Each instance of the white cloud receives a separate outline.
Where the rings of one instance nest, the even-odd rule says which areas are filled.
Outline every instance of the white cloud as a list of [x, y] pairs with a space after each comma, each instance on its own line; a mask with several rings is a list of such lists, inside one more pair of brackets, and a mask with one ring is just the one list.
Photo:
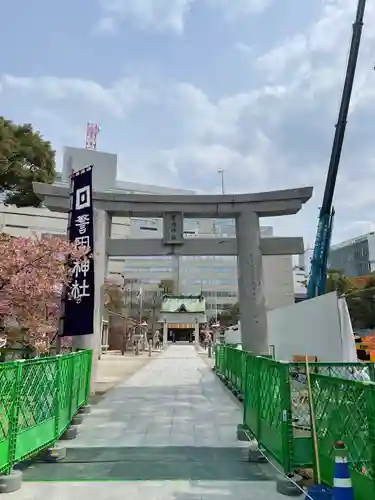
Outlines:
[[281, 99], [287, 90], [281, 86], [268, 86], [245, 93], [240, 93], [222, 97], [216, 100], [212, 100], [200, 89], [188, 83], [178, 83], [168, 90], [167, 95], [173, 102], [174, 108], [181, 118], [181, 122], [186, 129], [190, 137], [206, 143], [221, 143], [235, 147], [242, 131], [241, 117], [244, 112], [250, 111], [254, 119], [253, 126], [248, 127], [247, 131], [256, 131], [256, 115], [262, 113], [263, 107], [262, 100]]
[[[106, 133], [100, 136], [101, 149], [119, 152], [122, 177], [129, 180], [197, 189], [203, 192], [220, 192], [220, 180], [216, 170], [224, 168], [227, 191], [241, 192], [283, 188], [312, 184], [317, 189], [314, 198], [297, 218], [286, 218], [275, 226], [285, 234], [304, 234], [310, 242], [314, 238], [319, 207], [326, 176], [339, 100], [341, 94], [348, 46], [355, 9], [353, 2], [348, 0], [325, 0], [319, 17], [304, 32], [296, 33], [257, 59], [254, 66], [260, 85], [245, 92], [215, 98], [190, 82], [149, 81], [131, 76], [104, 86], [92, 81], [51, 77], [25, 78], [6, 75], [0, 79], [4, 94], [15, 92], [26, 97], [38, 111], [35, 118], [46, 136], [54, 126], [51, 119], [47, 121], [40, 110], [47, 106], [51, 114], [56, 103], [64, 102], [64, 109], [58, 108], [68, 123], [78, 123], [73, 112], [78, 114], [83, 125], [86, 121], [86, 109], [102, 109], [108, 113], [102, 126]], [[372, 49], [375, 33], [371, 28], [375, 17], [375, 4], [369, 4], [366, 14], [363, 40], [353, 96], [352, 113], [349, 118], [335, 200], [336, 206], [335, 240], [351, 237], [372, 227], [375, 216], [373, 189], [375, 182], [375, 146], [373, 142], [372, 125], [375, 119], [375, 77], [372, 71], [374, 55]], [[167, 3], [161, 0], [157, 11], [152, 10], [152, 2], [137, 1], [138, 10], [131, 11], [133, 3], [129, 0], [124, 5], [120, 1], [111, 7], [126, 5], [127, 14], [152, 24], [156, 18], [165, 29], [182, 30], [186, 14], [186, 2], [174, 3], [175, 10], [167, 10]], [[134, 135], [129, 143], [123, 140], [130, 128]], [[140, 11], [148, 5], [148, 18]], [[137, 106], [143, 105], [140, 114], [136, 116]], [[133, 109], [135, 120], [127, 118]], [[111, 117], [123, 120], [111, 123]], [[245, 60], [244, 71], [249, 67]], [[178, 140], [173, 136], [177, 130]]]
[[116, 32], [117, 26], [116, 20], [114, 17], [106, 16], [107, 17], [102, 17], [98, 22], [96, 28], [95, 26], [94, 32], [98, 34], [112, 34]]
[[254, 54], [252, 47], [245, 43], [241, 42], [237, 42], [234, 47], [235, 47], [235, 49], [241, 53], [246, 54], [244, 55], [250, 56]]
[[17, 91], [21, 93], [31, 93], [35, 95], [37, 99], [42, 99], [46, 101], [69, 101], [77, 100], [82, 104], [84, 102], [101, 108], [117, 117], [123, 117], [136, 105], [140, 102], [148, 100], [152, 95], [143, 89], [139, 81], [126, 78], [121, 79], [115, 82], [109, 87], [105, 87], [94, 81], [81, 79], [67, 78], [59, 78], [52, 76], [37, 77], [33, 78], [25, 77], [21, 77], [5, 74], [0, 77], [0, 84], [6, 90]]
[[211, 0], [206, 0], [207, 4], [211, 7], [215, 9], [220, 9], [224, 14], [228, 18], [232, 20], [242, 16], [257, 13], [264, 11], [267, 7], [271, 5], [272, 1], [273, 0]]
[[[182, 33], [184, 28], [185, 18], [195, 0], [100, 0], [100, 5], [105, 15], [108, 24], [110, 19], [118, 20], [121, 19], [126, 20], [131, 19], [142, 28], [152, 28], [160, 30], [170, 30], [177, 33]], [[99, 23], [103, 23], [102, 19]]]
[[[99, 5], [104, 13], [104, 17], [100, 19], [97, 27], [97, 31], [107, 33], [113, 33], [115, 28], [121, 20], [130, 20], [134, 21], [136, 25], [144, 29], [149, 28], [161, 31], [171, 31], [179, 34], [183, 33], [187, 17], [189, 13], [198, 0], [99, 0]], [[236, 19], [240, 16], [261, 12], [270, 4], [272, 0], [199, 0], [214, 10], [222, 12], [224, 16], [230, 20]]]
[[[191, 136], [195, 136], [196, 146], [191, 145], [169, 153], [173, 158], [174, 170], [188, 171], [196, 178], [214, 174], [215, 168], [225, 168], [232, 190], [254, 190], [312, 184], [316, 187], [315, 196], [305, 212], [317, 217], [326, 177], [334, 130], [343, 83], [352, 25], [355, 14], [355, 5], [350, 0], [325, 0], [319, 17], [305, 32], [297, 33], [258, 59], [256, 63], [260, 73], [268, 73], [268, 84], [248, 93], [220, 98], [215, 103], [199, 90], [185, 84], [178, 87], [179, 95], [183, 96], [185, 120], [190, 124]], [[352, 236], [371, 227], [375, 216], [373, 189], [375, 181], [375, 147], [371, 138], [365, 136], [365, 132], [374, 122], [375, 88], [373, 66], [373, 45], [375, 34], [371, 28], [375, 20], [375, 4], [369, 4], [366, 11], [364, 29], [349, 118], [337, 183], [335, 201], [337, 211], [334, 240]], [[310, 220], [309, 231], [313, 239], [315, 226]], [[261, 147], [263, 138], [265, 146]]]
[[243, 180], [250, 177], [254, 186], [259, 186], [268, 180], [268, 170], [265, 164], [260, 164], [260, 159], [266, 160], [272, 156], [272, 144], [268, 137], [264, 136], [261, 131], [257, 131], [257, 146], [252, 153], [245, 155], [234, 149], [219, 143], [207, 144], [200, 144], [192, 143], [177, 149], [162, 152], [160, 158], [170, 166], [171, 173], [178, 178], [184, 177], [187, 173], [194, 181], [196, 189], [200, 189], [204, 192], [216, 192], [218, 187], [217, 180], [217, 174], [218, 170], [223, 169], [226, 173], [229, 181], [231, 176], [235, 178], [235, 183], [231, 178], [230, 186], [236, 185], [236, 192], [242, 191], [241, 186]]
[[[281, 170], [282, 159], [278, 159], [278, 153], [267, 133], [254, 122], [252, 126], [246, 125], [245, 131], [240, 122], [241, 114], [249, 108], [254, 113], [259, 113], [262, 107], [260, 99], [278, 98], [285, 91], [280, 87], [266, 87], [252, 92], [227, 96], [214, 100], [194, 85], [185, 82], [156, 86], [144, 82], [140, 83], [137, 79], [123, 78], [106, 87], [92, 81], [76, 79], [61, 79], [54, 77], [44, 77], [34, 78], [5, 75], [0, 78], [6, 91], [17, 92], [18, 96], [23, 96], [28, 102], [32, 101], [35, 107], [31, 117], [38, 122], [48, 123], [49, 127], [58, 128], [57, 124], [63, 119], [53, 120], [53, 109], [64, 116], [71, 116], [79, 110], [83, 125], [86, 119], [84, 102], [88, 104], [88, 109], [101, 109], [107, 112], [109, 121], [110, 117], [126, 119], [127, 113], [140, 104], [156, 103], [161, 109], [160, 126], [170, 128], [177, 126], [182, 132], [182, 139], [176, 147], [163, 148], [148, 155], [146, 150], [143, 156], [144, 168], [149, 172], [155, 171], [153, 182], [159, 183], [164, 171], [173, 176], [176, 184], [184, 184], [184, 176], [191, 187], [207, 189], [206, 181], [211, 176], [215, 176], [218, 168], [225, 169], [228, 177], [228, 187], [236, 191], [242, 191], [251, 177], [252, 190], [265, 188], [269, 179], [269, 174], [276, 162]], [[242, 150], [238, 143], [239, 137], [246, 135], [245, 142], [251, 144], [251, 150]], [[163, 110], [168, 108], [172, 110], [171, 123], [162, 122]], [[153, 134], [145, 122], [145, 144], [148, 136]], [[77, 124], [74, 118], [74, 130], [77, 131]], [[140, 170], [136, 169], [135, 174], [137, 178]], [[208, 180], [209, 189], [213, 189]], [[70, 127], [65, 123], [65, 129]], [[158, 165], [157, 169], [151, 165]]]
[[[349, 44], [352, 31], [352, 24], [355, 18], [356, 4], [353, 0], [323, 0], [322, 10], [319, 18], [314, 22], [303, 32], [294, 34], [269, 51], [257, 58], [256, 67], [268, 76], [269, 82], [292, 82], [294, 86], [298, 85], [309, 95], [313, 97], [315, 93], [330, 92], [343, 83], [344, 71], [349, 52]], [[373, 52], [373, 46], [375, 39], [375, 33], [370, 27], [375, 23], [375, 4], [367, 2], [364, 29], [360, 51], [360, 61], [369, 57]], [[357, 70], [356, 81], [356, 88], [365, 79], [364, 72], [366, 76], [372, 68], [371, 64], [368, 69], [363, 66]]]
[[[321, 157], [314, 174], [318, 197], [315, 203], [319, 204], [327, 172], [329, 156], [333, 137], [333, 127], [337, 119], [338, 107], [343, 85], [350, 40], [352, 23], [355, 17], [356, 3], [351, 0], [325, 0], [319, 17], [305, 31], [292, 35], [256, 60], [255, 67], [260, 73], [265, 74], [270, 85], [282, 85], [286, 91], [283, 100], [273, 107], [273, 115], [277, 115], [286, 128], [290, 128], [290, 136], [283, 135], [290, 144], [281, 148], [284, 158], [288, 148], [291, 172], [296, 175], [296, 160], [301, 162], [300, 167], [305, 178], [313, 182], [314, 178], [311, 174], [311, 164]], [[346, 134], [336, 189], [335, 202], [337, 211], [334, 236], [335, 241], [357, 234], [371, 226], [371, 218], [375, 221], [375, 212], [372, 207], [373, 201], [373, 185], [375, 181], [375, 148], [365, 132], [374, 119], [375, 89], [373, 67], [373, 50], [375, 34], [371, 27], [375, 21], [375, 4], [367, 3], [360, 53], [354, 85]], [[292, 154], [293, 148], [297, 154]]]

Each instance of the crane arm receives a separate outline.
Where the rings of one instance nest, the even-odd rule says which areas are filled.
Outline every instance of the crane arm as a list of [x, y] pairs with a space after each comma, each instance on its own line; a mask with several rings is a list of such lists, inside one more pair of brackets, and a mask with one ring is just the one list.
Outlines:
[[332, 233], [334, 211], [332, 206], [338, 171], [345, 133], [350, 102], [358, 57], [362, 31], [366, 0], [358, 0], [355, 23], [354, 21], [349, 54], [344, 85], [341, 100], [338, 119], [336, 126], [323, 198], [322, 206], [320, 210], [318, 227], [311, 264], [310, 274], [307, 293], [308, 299], [324, 293], [325, 283], [326, 278], [329, 249]]

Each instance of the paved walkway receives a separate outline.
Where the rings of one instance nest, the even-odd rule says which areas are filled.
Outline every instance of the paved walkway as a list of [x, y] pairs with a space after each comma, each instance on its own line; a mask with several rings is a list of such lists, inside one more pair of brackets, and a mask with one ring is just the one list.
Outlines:
[[[97, 379], [95, 388], [98, 396], [101, 396], [122, 382], [126, 380], [150, 361], [150, 359], [147, 352], [142, 352], [138, 355], [134, 355], [133, 352], [128, 352], [123, 355], [122, 356], [120, 351], [110, 351], [102, 355], [98, 363]], [[154, 351], [151, 356], [155, 357], [158, 356], [159, 352]]]
[[75, 440], [68, 442], [68, 455], [65, 462], [57, 464], [36, 463], [24, 472], [26, 480], [21, 490], [8, 496], [16, 500], [36, 500], [42, 498], [52, 498], [56, 500], [77, 499], [117, 500], [126, 498], [133, 500], [209, 500], [231, 498], [238, 500], [274, 500], [284, 498], [276, 493], [274, 469], [267, 464], [251, 464], [246, 461], [246, 447], [236, 440], [236, 425], [242, 421], [242, 411], [239, 404], [222, 385], [191, 345], [173, 345], [130, 378], [115, 388], [93, 408], [92, 413], [86, 417]]

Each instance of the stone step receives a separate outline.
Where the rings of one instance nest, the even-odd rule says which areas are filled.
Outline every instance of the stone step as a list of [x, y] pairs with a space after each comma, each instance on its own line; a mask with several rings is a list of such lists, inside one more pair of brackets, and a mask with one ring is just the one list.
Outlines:
[[66, 459], [58, 463], [47, 463], [36, 460], [22, 465], [24, 481], [94, 481], [113, 480], [118, 481], [141, 480], [216, 480], [239, 481], [275, 481], [276, 477], [273, 468], [266, 464], [255, 464], [247, 462], [247, 454], [245, 449], [237, 448], [181, 447], [147, 447], [133, 448], [119, 448], [78, 448], [68, 449]]

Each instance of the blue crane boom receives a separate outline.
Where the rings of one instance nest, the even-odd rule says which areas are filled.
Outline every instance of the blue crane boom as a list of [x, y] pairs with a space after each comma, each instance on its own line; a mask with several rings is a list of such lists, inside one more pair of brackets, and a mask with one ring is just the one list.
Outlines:
[[356, 18], [354, 23], [344, 85], [341, 100], [339, 112], [338, 121], [336, 125], [325, 188], [322, 205], [320, 209], [318, 227], [315, 242], [307, 290], [307, 296], [310, 298], [323, 294], [325, 289], [329, 251], [332, 233], [334, 216], [333, 199], [339, 165], [345, 133], [350, 102], [357, 63], [360, 43], [361, 39], [366, 0], [359, 0], [357, 7]]

